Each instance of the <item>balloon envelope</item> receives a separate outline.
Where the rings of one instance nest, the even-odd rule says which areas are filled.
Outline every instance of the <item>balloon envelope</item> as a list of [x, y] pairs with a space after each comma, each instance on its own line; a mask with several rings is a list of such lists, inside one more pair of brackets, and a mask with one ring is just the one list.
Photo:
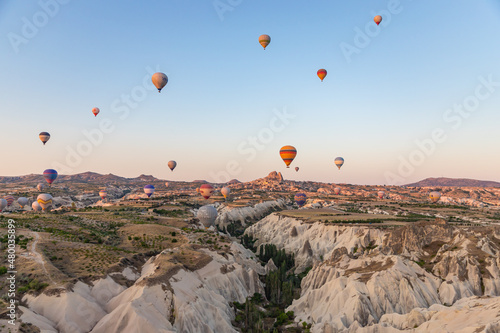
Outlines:
[[381, 23], [382, 19], [383, 18], [379, 15], [378, 15], [374, 17], [374, 22], [378, 25]]
[[378, 196], [381, 200], [382, 199], [385, 197], [385, 192], [383, 191], [378, 191]]
[[430, 200], [434, 203], [438, 202], [440, 200], [441, 194], [440, 192], [436, 191], [432, 191], [429, 195]]
[[280, 155], [287, 167], [288, 168], [291, 163], [296, 156], [297, 155], [297, 151], [294, 146], [286, 145], [288, 146], [283, 146], [280, 150]]
[[230, 193], [231, 191], [229, 187], [223, 187], [221, 190], [221, 194], [225, 197], [223, 198], [227, 198], [227, 197]]
[[9, 195], [3, 198], [7, 201], [7, 205], [8, 207], [12, 205], [12, 204], [15, 200], [15, 198], [13, 196]]
[[7, 200], [6, 200], [2, 198], [0, 200], [0, 212], [5, 208], [7, 207]]
[[28, 199], [25, 197], [19, 197], [17, 201], [18, 203], [21, 207], [21, 208], [25, 208], [23, 207], [28, 203]]
[[41, 211], [42, 209], [42, 208], [38, 202], [36, 201], [35, 200], [32, 204], [32, 207], [34, 211]]
[[45, 189], [45, 184], [41, 183], [40, 182], [37, 186], [38, 191], [41, 191], [39, 192], [43, 191], [44, 187]]
[[37, 201], [44, 211], [45, 211], [51, 208], [52, 202], [53, 197], [49, 194], [44, 193], [39, 195], [38, 194]]
[[165, 185], [167, 187], [169, 187], [169, 182], [166, 182]]
[[162, 92], [161, 91], [165, 86], [168, 82], [168, 78], [165, 74], [160, 72], [157, 72], [152, 75], [152, 81], [155, 86], [158, 90], [158, 92]]
[[95, 106], [92, 110], [92, 114], [93, 112], [94, 116], [97, 116], [98, 113], [99, 115], [100, 109], [96, 107]]
[[302, 207], [306, 202], [307, 197], [306, 196], [304, 193], [297, 193], [294, 198], [295, 201], [299, 207]]
[[327, 71], [324, 69], [319, 69], [317, 72], [318, 77], [321, 79], [322, 82], [323, 80], [326, 76], [327, 75]]
[[171, 160], [171, 162], [170, 160], [167, 164], [168, 166], [171, 170], [172, 171], [174, 170], [177, 164], [176, 161]]
[[295, 167], [295, 171], [298, 172], [299, 171], [299, 167]]
[[269, 44], [271, 40], [270, 36], [268, 35], [262, 34], [264, 35], [259, 36], [259, 42], [264, 49], [264, 51]]
[[50, 134], [47, 132], [41, 132], [39, 135], [39, 137], [43, 144], [45, 145], [45, 144], [50, 138]]
[[48, 169], [43, 172], [43, 175], [45, 179], [49, 184], [49, 185], [53, 183], [53, 181], [57, 178], [58, 174], [56, 170], [52, 169]]
[[340, 169], [344, 163], [344, 159], [342, 157], [339, 157], [335, 158], [334, 162], [335, 164], [338, 168], [340, 171]]
[[205, 205], [205, 206], [200, 207], [197, 213], [197, 217], [204, 226], [206, 228], [208, 228], [214, 224], [217, 217], [217, 211], [215, 207], [209, 205]]
[[101, 199], [105, 199], [107, 196], [107, 191], [105, 190], [100, 190], [99, 193], [99, 197], [100, 195]]
[[334, 188], [334, 193], [337, 195], [339, 195], [341, 191], [341, 189], [337, 187]]
[[144, 191], [148, 197], [149, 198], [155, 191], [155, 189], [153, 185], [148, 185], [144, 186]]
[[209, 197], [213, 194], [214, 190], [213, 186], [209, 184], [202, 184], [199, 189], [199, 193], [206, 199], [211, 198]]

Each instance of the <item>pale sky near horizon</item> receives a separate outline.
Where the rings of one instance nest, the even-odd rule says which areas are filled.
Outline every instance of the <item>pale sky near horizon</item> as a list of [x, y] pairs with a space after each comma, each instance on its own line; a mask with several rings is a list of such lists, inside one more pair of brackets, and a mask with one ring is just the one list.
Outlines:
[[[500, 43], [500, 3], [494, 0], [458, 1], [405, 0], [336, 2], [323, 0], [313, 2], [222, 0], [192, 1], [107, 1], [45, 0], [28, 2], [10, 1], [0, 2], [0, 68], [2, 157], [0, 176], [24, 175], [54, 168], [63, 175], [90, 171], [132, 177], [147, 173], [162, 179], [222, 181], [234, 178], [245, 181], [262, 177], [276, 169], [287, 179], [360, 184], [404, 184], [430, 177], [453, 177], [500, 181], [498, 147], [500, 140]], [[288, 170], [278, 154], [283, 145], [294, 145], [299, 152]], [[159, 95], [149, 77], [158, 70], [167, 74], [170, 81]], [[272, 36], [266, 51], [257, 43], [260, 34]], [[48, 131], [52, 137], [44, 147], [38, 138], [40, 131]], [[346, 162], [339, 172], [332, 161], [341, 155]], [[329, 72], [323, 83], [315, 74], [321, 67]], [[384, 18], [378, 29], [372, 19], [378, 13]], [[178, 162], [174, 173], [165, 164], [172, 159]], [[97, 106], [102, 112], [95, 118], [90, 111]], [[89, 139], [86, 133], [103, 133]]]

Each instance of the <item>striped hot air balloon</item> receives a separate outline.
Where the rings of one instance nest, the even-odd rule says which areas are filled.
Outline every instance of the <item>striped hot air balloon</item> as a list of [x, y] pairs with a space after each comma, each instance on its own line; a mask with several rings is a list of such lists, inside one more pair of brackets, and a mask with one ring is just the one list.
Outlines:
[[25, 197], [19, 197], [17, 201], [21, 208], [25, 208], [23, 207], [28, 203], [28, 199]]
[[0, 200], [0, 212], [7, 207], [7, 200], [6, 200], [2, 198]]
[[155, 187], [152, 185], [147, 185], [145, 186], [144, 187], [144, 191], [148, 197], [148, 198], [152, 196], [155, 191]]
[[45, 179], [49, 185], [50, 186], [57, 177], [58, 175], [57, 171], [53, 169], [48, 169], [43, 172], [43, 175]]
[[439, 201], [441, 196], [441, 193], [437, 191], [432, 191], [431, 193], [430, 191], [429, 197], [431, 201], [431, 202], [435, 203]]
[[306, 194], [302, 193], [297, 193], [294, 198], [295, 201], [299, 207], [302, 207], [306, 202], [306, 198], [307, 200]]
[[7, 201], [7, 206], [10, 207], [15, 200], [15, 198], [13, 196], [9, 195], [3, 198]]
[[335, 164], [338, 168], [340, 171], [340, 169], [344, 163], [344, 159], [342, 157], [339, 157], [335, 158], [334, 162]]
[[214, 190], [213, 186], [209, 184], [204, 184], [199, 187], [199, 192], [205, 199], [209, 199], [212, 194], [213, 194]]
[[294, 146], [286, 145], [288, 146], [283, 146], [280, 150], [280, 155], [287, 167], [287, 169], [297, 155], [297, 151]]
[[50, 134], [47, 132], [41, 132], [39, 135], [39, 137], [43, 144], [45, 145], [48, 140], [50, 139]]
[[42, 209], [42, 208], [38, 202], [36, 201], [35, 200], [32, 204], [32, 209], [35, 211], [41, 211]]
[[264, 35], [259, 36], [259, 42], [264, 49], [264, 51], [269, 44], [271, 40], [270, 36], [268, 35], [262, 34]]
[[46, 211], [50, 209], [52, 204], [52, 201], [53, 197], [49, 194], [44, 193], [39, 195], [38, 194], [37, 201], [44, 211]]
[[100, 196], [102, 200], [106, 199], [107, 195], [107, 191], [103, 189], [104, 190], [100, 190], [99, 192], [99, 196]]
[[337, 195], [339, 195], [341, 191], [342, 190], [338, 187], [335, 187], [334, 189], [334, 193]]
[[317, 71], [317, 75], [321, 80], [322, 82], [323, 80], [326, 76], [327, 75], [327, 71], [324, 69], [320, 69]]
[[213, 225], [214, 225], [218, 213], [215, 207], [209, 205], [205, 205], [205, 206], [200, 207], [197, 213], [197, 217], [206, 229]]

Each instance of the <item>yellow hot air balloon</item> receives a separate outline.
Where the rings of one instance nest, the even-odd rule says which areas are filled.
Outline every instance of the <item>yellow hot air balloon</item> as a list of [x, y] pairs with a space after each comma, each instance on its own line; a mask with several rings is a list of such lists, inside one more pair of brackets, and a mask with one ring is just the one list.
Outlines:
[[160, 93], [164, 86], [168, 83], [168, 78], [166, 74], [159, 72], [157, 72], [152, 75], [152, 81], [155, 86], [158, 90]]
[[269, 35], [262, 34], [264, 35], [259, 36], [259, 42], [265, 50], [266, 48], [269, 44], [271, 40], [271, 39]]
[[381, 23], [382, 19], [383, 18], [379, 15], [378, 15], [374, 17], [374, 22], [378, 25]]
[[439, 201], [441, 196], [441, 193], [437, 191], [432, 191], [429, 195], [429, 197], [431, 201], [431, 202], [435, 203]]
[[280, 150], [280, 155], [287, 167], [288, 169], [289, 167], [289, 166], [295, 157], [296, 157], [297, 151], [294, 146], [286, 145], [288, 146], [283, 146]]

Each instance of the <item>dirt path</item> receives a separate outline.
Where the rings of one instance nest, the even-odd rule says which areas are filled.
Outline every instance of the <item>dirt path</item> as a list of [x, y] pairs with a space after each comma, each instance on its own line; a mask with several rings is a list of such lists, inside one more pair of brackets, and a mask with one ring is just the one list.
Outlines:
[[58, 287], [60, 286], [53, 280], [51, 276], [48, 272], [45, 266], [45, 262], [42, 255], [37, 251], [37, 244], [40, 238], [40, 235], [36, 232], [32, 231], [31, 233], [34, 234], [35, 239], [31, 245], [31, 249], [32, 257], [36, 262], [42, 266], [44, 272], [49, 279], [52, 285]]

